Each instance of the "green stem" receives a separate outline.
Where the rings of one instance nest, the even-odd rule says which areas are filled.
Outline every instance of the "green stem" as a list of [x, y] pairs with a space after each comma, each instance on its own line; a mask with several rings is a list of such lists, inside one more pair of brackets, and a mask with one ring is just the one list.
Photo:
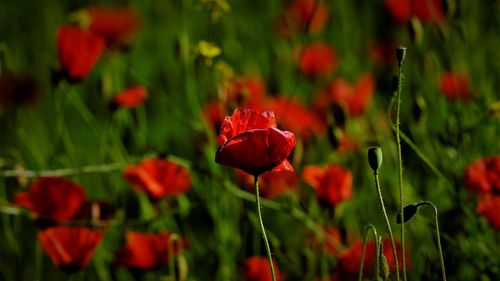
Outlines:
[[[287, 213], [299, 222], [303, 223], [303, 224], [317, 235], [319, 239], [324, 239], [343, 250], [346, 247], [341, 242], [333, 238], [328, 235], [323, 228], [314, 221], [303, 211], [297, 208], [291, 208], [270, 200], [262, 199], [261, 204], [267, 208], [272, 210], [285, 212]], [[255, 201], [254, 195], [250, 193], [237, 188], [230, 182], [226, 180], [224, 187], [235, 196], [241, 199], [251, 202]]]
[[173, 235], [170, 235], [168, 243], [168, 259], [170, 275], [172, 276], [174, 281], [178, 280], [177, 279], [176, 273], [175, 270], [175, 256], [174, 249], [175, 243], [177, 243], [179, 239], [179, 237], [175, 234], [171, 234]]
[[259, 221], [262, 234], [266, 248], [267, 255], [271, 271], [273, 281], [276, 281], [275, 272], [271, 254], [271, 252], [267, 236], [265, 230], [262, 218], [260, 203], [259, 189], [258, 180], [258, 176], [255, 176], [254, 178], [255, 192], [255, 196]]
[[361, 257], [361, 261], [358, 276], [358, 281], [362, 281], [363, 270], [364, 264], [364, 260], [366, 247], [367, 239], [369, 232], [370, 229], [372, 229], [374, 237], [375, 237], [376, 249], [376, 263], [375, 274], [375, 278], [379, 278], [379, 267], [380, 269], [379, 262], [379, 258], [380, 252], [379, 254], [380, 247], [379, 243], [378, 236], [376, 229], [372, 224], [370, 224], [365, 227], [364, 232], [363, 248]]
[[393, 235], [389, 220], [387, 214], [384, 203], [379, 182], [378, 174], [377, 171], [374, 171], [375, 183], [378, 195], [378, 196], [382, 210], [388, 230], [390, 238], [395, 262], [396, 272], [396, 276], [398, 281], [400, 280], [399, 271], [398, 259], [395, 244]]
[[11, 170], [0, 170], [0, 178], [19, 177], [35, 178], [38, 177], [59, 177], [77, 175], [83, 174], [102, 173], [106, 173], [121, 169], [132, 163], [138, 160], [157, 156], [153, 153], [136, 157], [128, 161], [111, 163], [94, 165], [89, 165], [80, 167], [66, 168], [50, 170], [38, 170], [40, 171], [30, 170], [17, 169]]
[[[402, 78], [402, 61], [398, 65], [398, 86], [397, 95], [396, 126], [396, 137], [398, 156], [398, 164], [400, 203], [400, 210], [403, 215], [403, 222], [404, 218], [403, 210], [404, 206], [403, 197], [403, 175], [402, 156], [400, 136], [400, 127], [399, 129], [400, 121], [400, 110], [401, 100]], [[404, 281], [408, 280], [407, 279], [405, 266], [405, 239], [404, 223], [401, 224], [401, 238], [402, 260], [402, 267], [403, 277]]]
[[440, 234], [438, 218], [438, 212], [437, 208], [432, 202], [428, 201], [424, 201], [420, 204], [432, 207], [434, 211], [435, 223], [435, 230], [437, 243], [438, 249], [440, 256], [440, 260], [442, 277], [443, 281], [447, 281], [446, 276], [444, 260], [441, 244], [440, 239]]

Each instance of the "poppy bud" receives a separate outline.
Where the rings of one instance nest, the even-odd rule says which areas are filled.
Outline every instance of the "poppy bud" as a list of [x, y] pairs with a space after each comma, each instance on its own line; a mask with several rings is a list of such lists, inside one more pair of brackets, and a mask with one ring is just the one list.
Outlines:
[[406, 47], [401, 45], [401, 46], [398, 47], [396, 51], [396, 56], [398, 61], [398, 65], [401, 66], [403, 64], [406, 54]]
[[382, 252], [380, 257], [381, 261], [381, 265], [382, 273], [384, 277], [382, 280], [388, 280], [388, 279], [390, 272], [389, 266], [387, 260], [387, 259], [383, 253]]
[[383, 160], [383, 155], [382, 151], [380, 147], [373, 147], [368, 149], [368, 160], [370, 167], [375, 171], [373, 172], [377, 172], [381, 165]]

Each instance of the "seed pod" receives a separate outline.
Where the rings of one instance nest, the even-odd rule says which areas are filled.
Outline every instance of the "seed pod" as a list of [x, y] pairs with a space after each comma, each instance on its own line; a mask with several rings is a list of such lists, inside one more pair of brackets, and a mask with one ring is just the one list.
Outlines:
[[406, 54], [407, 47], [406, 49], [406, 47], [401, 45], [401, 46], [398, 47], [396, 51], [396, 55], [398, 63], [399, 67], [400, 66], [403, 64]]
[[382, 151], [380, 147], [373, 147], [368, 149], [368, 161], [370, 166], [374, 172], [377, 172], [381, 166], [383, 159], [383, 155]]
[[404, 215], [404, 219], [402, 220], [401, 212], [398, 213], [396, 218], [396, 222], [399, 224], [408, 222], [410, 220], [415, 216], [417, 212], [419, 207], [423, 205], [420, 201], [419, 203], [412, 203], [405, 206], [404, 205], [403, 211]]

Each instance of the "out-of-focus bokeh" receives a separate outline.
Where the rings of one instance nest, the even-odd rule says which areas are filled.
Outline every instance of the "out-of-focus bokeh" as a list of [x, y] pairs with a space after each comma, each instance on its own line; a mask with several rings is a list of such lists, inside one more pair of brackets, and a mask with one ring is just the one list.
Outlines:
[[[400, 230], [396, 218], [401, 205], [398, 184], [398, 164], [395, 134], [398, 62], [395, 49], [401, 45], [407, 48], [402, 70], [400, 123], [403, 171], [404, 205], [427, 200], [437, 206], [443, 254], [448, 280], [500, 281], [500, 55], [500, 5], [499, 1], [435, 0], [304, 0], [248, 1], [213, 0], [49, 1], [5, 0], [0, 2], [0, 280], [272, 280], [255, 208], [253, 177], [240, 170], [215, 163], [216, 150], [230, 137], [257, 126], [262, 121], [237, 122], [238, 109], [273, 110], [278, 129], [293, 132], [296, 143], [282, 170], [263, 173], [259, 178], [263, 216], [279, 280], [357, 280], [365, 227], [372, 223], [383, 238], [381, 246], [391, 281], [395, 279], [395, 261], [367, 156], [367, 148], [380, 146], [384, 156], [378, 175], [395, 240], [399, 264], [402, 268]], [[405, 266], [408, 280], [442, 280], [433, 209], [422, 206], [405, 227]], [[247, 171], [255, 171], [257, 144], [249, 150], [230, 151], [225, 161], [244, 162]], [[376, 247], [371, 235], [367, 244], [364, 277], [373, 279]]]

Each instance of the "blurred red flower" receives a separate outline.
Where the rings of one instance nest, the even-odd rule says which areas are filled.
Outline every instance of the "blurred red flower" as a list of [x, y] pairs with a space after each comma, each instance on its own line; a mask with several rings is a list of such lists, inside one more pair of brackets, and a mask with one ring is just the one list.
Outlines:
[[302, 179], [316, 190], [317, 197], [321, 204], [325, 204], [331, 207], [335, 207], [340, 202], [350, 199], [352, 195], [352, 173], [348, 170], [339, 165], [331, 164], [323, 168], [313, 165], [305, 166], [302, 172]]
[[[351, 247], [340, 254], [338, 263], [339, 273], [341, 280], [355, 278], [358, 276], [361, 261], [363, 245], [363, 240], [352, 244]], [[374, 274], [376, 249], [375, 240], [367, 241], [364, 262], [363, 275], [367, 278], [373, 277]], [[386, 258], [390, 271], [394, 273], [395, 271], [395, 261], [390, 240], [386, 239], [383, 242], [382, 251]], [[400, 267], [402, 263], [401, 244], [399, 241], [395, 241], [396, 251], [398, 258], [398, 263]], [[409, 259], [405, 259], [406, 263], [406, 268], [408, 266]]]
[[154, 233], [126, 232], [126, 243], [116, 254], [116, 263], [123, 266], [147, 270], [165, 266], [169, 260], [169, 253], [170, 247], [174, 247], [171, 250], [174, 256], [187, 247], [187, 240], [181, 238], [177, 241], [172, 240], [175, 234], [168, 232]]
[[246, 76], [244, 77], [233, 77], [227, 81], [225, 86], [223, 90], [224, 92], [225, 103], [228, 107], [243, 106], [254, 103], [258, 103], [263, 100], [266, 92], [265, 82], [260, 77], [256, 76]]
[[335, 256], [339, 254], [341, 247], [340, 247], [342, 239], [340, 230], [337, 228], [332, 226], [328, 226], [323, 228], [327, 235], [324, 245], [325, 249], [325, 251], [331, 255]]
[[442, 23], [445, 19], [445, 14], [443, 8], [443, 4], [442, 0], [385, 0], [384, 3], [389, 12], [394, 18], [397, 21], [401, 23], [408, 23], [413, 15], [420, 20], [425, 23]]
[[57, 41], [59, 60], [62, 70], [66, 76], [71, 79], [78, 80], [84, 79], [87, 76], [99, 59], [104, 47], [104, 40], [100, 37], [88, 30], [80, 29], [79, 27], [67, 25], [59, 28], [57, 36]]
[[140, 23], [136, 12], [130, 8], [126, 7], [121, 7], [117, 8], [109, 7], [91, 6], [86, 9], [90, 15], [91, 19], [88, 29], [94, 34], [104, 39], [108, 47], [112, 48], [125, 46], [125, 45], [129, 44], [138, 31]]
[[468, 76], [464, 73], [458, 73], [446, 72], [441, 74], [439, 82], [440, 89], [442, 93], [447, 99], [451, 101], [455, 101], [460, 100], [465, 102], [469, 100], [469, 87]]
[[286, 7], [284, 13], [280, 18], [278, 22], [278, 31], [284, 36], [289, 36], [297, 32], [304, 32], [317, 33], [323, 30], [329, 18], [330, 14], [328, 6], [320, 0], [315, 7], [317, 1], [313, 0], [294, 0]]
[[326, 236], [320, 236], [316, 234], [306, 241], [311, 244], [312, 247], [318, 251], [324, 251], [330, 255], [334, 256], [338, 256], [341, 251], [343, 246], [342, 243], [342, 238], [340, 230], [334, 226], [324, 226], [322, 228]]
[[172, 161], [155, 158], [142, 160], [139, 165], [130, 166], [124, 170], [123, 174], [124, 178], [138, 190], [145, 192], [153, 199], [157, 200], [167, 196], [175, 196], [185, 193], [191, 186], [191, 179], [188, 169]]
[[465, 184], [467, 188], [471, 191], [476, 192], [489, 192], [500, 191], [500, 156], [492, 156], [479, 159], [471, 163], [466, 167], [465, 174]]
[[217, 130], [221, 125], [225, 116], [224, 109], [222, 103], [218, 101], [214, 101], [206, 104], [202, 107], [203, 116], [206, 122], [215, 130]]
[[59, 268], [64, 271], [71, 272], [75, 272], [84, 269], [91, 259], [95, 250], [103, 238], [103, 233], [99, 231], [95, 231], [87, 228], [75, 228], [59, 226], [46, 229], [38, 233], [38, 239], [44, 252], [49, 255], [53, 263]]
[[63, 178], [57, 177], [42, 177], [33, 181], [28, 192], [18, 192], [14, 198], [14, 203], [29, 209], [44, 219], [59, 220], [73, 220], [85, 203], [86, 195], [84, 189], [78, 184]]
[[476, 209], [477, 213], [485, 217], [493, 228], [500, 231], [500, 195], [496, 194], [481, 194]]
[[283, 97], [276, 97], [265, 102], [265, 106], [275, 113], [277, 115], [281, 117], [278, 123], [285, 129], [292, 131], [299, 135], [305, 142], [315, 135], [325, 134], [326, 130], [326, 124], [312, 111], [296, 99]]
[[316, 95], [314, 105], [322, 112], [326, 112], [327, 110], [328, 103], [325, 104], [325, 100], [345, 106], [349, 115], [355, 117], [362, 115], [370, 104], [373, 97], [375, 85], [375, 80], [371, 74], [365, 74], [360, 76], [355, 86], [353, 86], [348, 82], [341, 78], [334, 80], [324, 91], [320, 92]]
[[329, 44], [321, 42], [314, 43], [304, 46], [300, 51], [300, 69], [302, 73], [310, 77], [315, 78], [320, 76], [324, 76], [331, 73], [336, 67], [338, 63], [338, 58], [336, 53], [332, 47]]
[[295, 145], [295, 137], [293, 133], [277, 129], [275, 116], [272, 111], [264, 111], [260, 113], [250, 109], [240, 109], [238, 108], [234, 111], [232, 116], [226, 116], [223, 122], [220, 130], [220, 134], [218, 139], [220, 146], [216, 153], [215, 161], [219, 164], [238, 168], [254, 176], [258, 176], [265, 172], [277, 168], [293, 170], [287, 159]]
[[[268, 259], [267, 257], [253, 256], [246, 259], [243, 266], [243, 274], [246, 281], [272, 281], [272, 275]], [[277, 281], [283, 281], [287, 278], [280, 272], [278, 268], [275, 260], [273, 258], [273, 263], [275, 272], [275, 276]]]
[[146, 88], [142, 86], [134, 86], [123, 91], [114, 96], [112, 100], [112, 104], [122, 107], [131, 108], [135, 108], [139, 106], [144, 102], [148, 95]]
[[220, 96], [220, 100], [207, 103], [203, 108], [203, 113], [205, 120], [217, 130], [220, 128], [226, 114], [226, 110], [231, 109], [231, 110], [237, 107], [248, 107], [250, 108], [261, 107], [266, 93], [266, 87], [264, 82], [260, 76], [245, 76], [243, 77], [232, 77], [225, 80], [219, 88]]
[[368, 49], [368, 53], [373, 62], [377, 65], [388, 66], [393, 66], [396, 62], [396, 57], [395, 52], [397, 45], [390, 42], [386, 42], [380, 41], [378, 42], [373, 42], [369, 44]]
[[[282, 170], [278, 171], [272, 171], [266, 172], [262, 174], [259, 183], [259, 196], [269, 199], [274, 199], [296, 188], [298, 181], [297, 177], [294, 171], [286, 170]], [[245, 188], [253, 192], [255, 188], [253, 184], [253, 177], [250, 175], [240, 170], [236, 170], [237, 176], [243, 181]]]

